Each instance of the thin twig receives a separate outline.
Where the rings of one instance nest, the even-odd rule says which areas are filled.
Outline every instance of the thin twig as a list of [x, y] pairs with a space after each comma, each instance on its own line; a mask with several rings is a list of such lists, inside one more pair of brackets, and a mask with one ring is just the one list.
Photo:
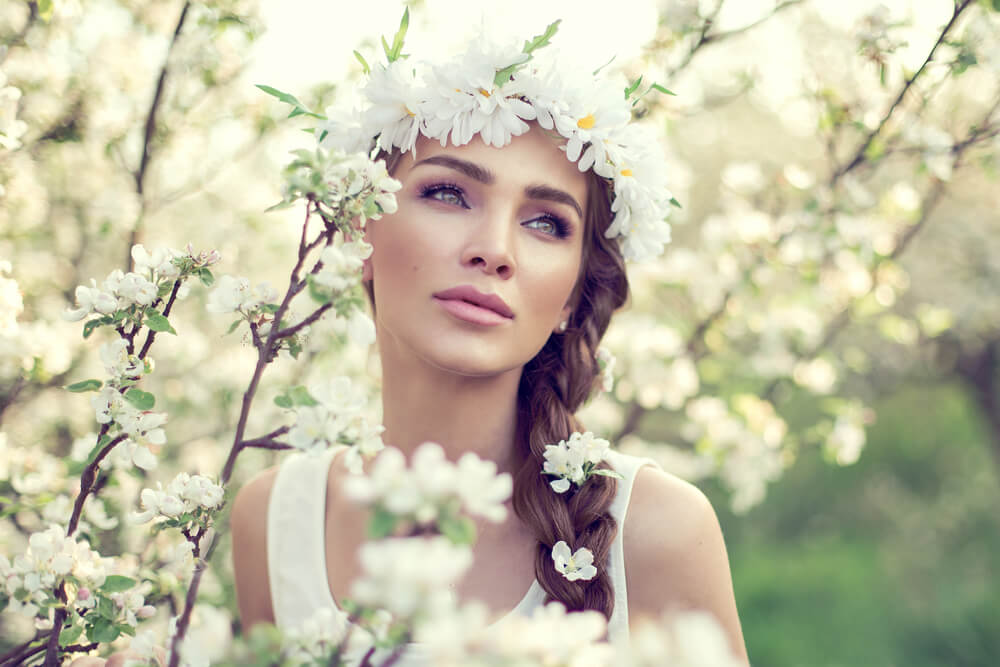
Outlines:
[[[164, 309], [163, 316], [168, 317], [177, 297], [182, 282], [179, 278], [174, 284], [170, 296]], [[138, 355], [138, 359], [144, 359], [155, 338], [157, 332], [149, 328], [146, 339]]]
[[871, 131], [856, 151], [853, 158], [845, 165], [837, 169], [831, 177], [831, 185], [835, 184], [839, 179], [865, 161], [866, 154], [873, 141], [879, 135], [890, 120], [912, 86], [923, 73], [932, 60], [938, 48], [944, 41], [959, 17], [972, 2], [972, 0], [962, 0], [955, 4], [953, 15], [938, 37], [938, 38], [921, 65], [915, 73], [907, 79], [896, 98], [886, 111], [876, 128]]
[[277, 339], [281, 339], [293, 336], [304, 328], [310, 325], [316, 321], [332, 307], [332, 301], [324, 304], [306, 318], [292, 326], [278, 331], [275, 337]]

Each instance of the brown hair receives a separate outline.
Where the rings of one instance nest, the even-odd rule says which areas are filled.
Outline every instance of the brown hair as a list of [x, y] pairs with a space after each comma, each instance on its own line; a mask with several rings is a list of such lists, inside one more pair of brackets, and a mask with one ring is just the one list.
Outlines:
[[[616, 241], [603, 236], [612, 219], [608, 181], [588, 170], [586, 214], [580, 272], [572, 300], [572, 310], [566, 331], [551, 335], [539, 353], [524, 366], [518, 390], [517, 450], [522, 462], [514, 474], [513, 507], [518, 517], [531, 529], [538, 541], [534, 575], [546, 593], [546, 601], [559, 601], [569, 610], [594, 609], [610, 619], [614, 606], [614, 589], [607, 571], [608, 555], [618, 527], [608, 510], [618, 488], [615, 478], [594, 475], [580, 488], [574, 486], [563, 494], [556, 493], [548, 484], [553, 478], [541, 474], [546, 444], [554, 444], [583, 429], [574, 414], [600, 383], [600, 371], [595, 354], [613, 313], [627, 301], [629, 289], [622, 255]], [[573, 551], [584, 546], [593, 553], [597, 574], [592, 580], [569, 581], [555, 569], [551, 558], [552, 546], [562, 539]], [[383, 155], [389, 172], [394, 173], [402, 154], [397, 151]], [[370, 282], [364, 285], [374, 308], [374, 291]]]

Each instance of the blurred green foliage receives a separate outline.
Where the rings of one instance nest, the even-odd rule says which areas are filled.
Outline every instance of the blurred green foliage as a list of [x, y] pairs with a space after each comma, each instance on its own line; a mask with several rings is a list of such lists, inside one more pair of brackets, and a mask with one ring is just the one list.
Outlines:
[[998, 469], [990, 452], [987, 431], [963, 386], [913, 380], [875, 405], [879, 419], [869, 432], [869, 442], [858, 464], [840, 470], [824, 462], [819, 451], [806, 450], [758, 508], [741, 517], [727, 513], [723, 495], [709, 488], [727, 537], [736, 593], [749, 654], [754, 665], [792, 667], [941, 667], [981, 667], [997, 664], [1000, 645], [1000, 530]]

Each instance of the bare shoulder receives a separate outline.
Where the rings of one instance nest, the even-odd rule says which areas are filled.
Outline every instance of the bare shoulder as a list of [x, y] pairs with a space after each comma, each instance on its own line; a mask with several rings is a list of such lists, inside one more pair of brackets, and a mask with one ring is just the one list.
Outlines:
[[704, 610], [713, 614], [726, 630], [734, 650], [745, 659], [745, 649], [736, 608], [726, 547], [716, 514], [709, 500], [696, 486], [650, 465], [639, 469], [633, 485], [632, 494], [622, 530], [629, 604], [630, 622], [646, 617], [659, 617], [664, 610]]
[[245, 631], [258, 622], [274, 623], [268, 573], [267, 546], [267, 513], [271, 493], [278, 470], [277, 465], [259, 473], [241, 487], [234, 499], [230, 519], [233, 544], [232, 552], [236, 589], [241, 620]]

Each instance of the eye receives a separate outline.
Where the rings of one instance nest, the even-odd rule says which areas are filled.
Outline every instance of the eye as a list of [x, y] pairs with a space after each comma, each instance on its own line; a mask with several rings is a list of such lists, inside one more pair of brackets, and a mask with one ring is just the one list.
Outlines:
[[461, 188], [453, 184], [434, 184], [422, 188], [420, 194], [421, 198], [432, 199], [448, 204], [465, 208], [469, 208], [468, 204], [466, 203], [464, 193]]
[[550, 214], [546, 214], [537, 218], [522, 223], [522, 225], [529, 228], [538, 230], [545, 234], [558, 238], [564, 238], [569, 236], [570, 230], [568, 223], [556, 216]]

